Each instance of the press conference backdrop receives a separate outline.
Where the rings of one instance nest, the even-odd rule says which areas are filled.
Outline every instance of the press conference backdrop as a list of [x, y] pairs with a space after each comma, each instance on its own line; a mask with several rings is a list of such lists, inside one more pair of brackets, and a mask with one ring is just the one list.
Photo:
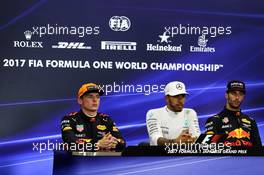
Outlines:
[[[8, 152], [16, 152], [15, 161], [7, 155], [3, 160], [2, 166], [6, 168], [7, 163], [14, 161], [19, 164], [18, 157], [22, 159], [27, 155], [37, 156], [33, 158], [29, 156], [26, 161], [34, 160], [43, 155], [32, 149], [32, 142], [61, 142], [60, 127], [60, 120], [65, 114], [79, 110], [76, 100], [76, 94], [82, 83], [95, 82], [106, 92], [101, 99], [100, 111], [111, 116], [119, 127], [128, 145], [136, 145], [140, 142], [148, 139], [145, 121], [146, 112], [150, 109], [164, 106], [164, 86], [171, 81], [180, 81], [184, 82], [190, 94], [187, 98], [185, 107], [193, 108], [197, 113], [201, 130], [204, 131], [204, 123], [207, 118], [222, 110], [225, 103], [224, 97], [226, 82], [235, 79], [245, 81], [247, 88], [246, 98], [242, 106], [243, 111], [257, 121], [262, 140], [264, 140], [263, 119], [264, 109], [264, 94], [263, 63], [264, 25], [263, 2], [257, 2], [223, 1], [219, 2], [203, 1], [134, 1], [119, 0], [101, 1], [86, 1], [38, 0], [24, 1], [7, 1], [1, 2], [0, 34], [1, 39], [0, 46], [1, 59], [0, 70], [1, 83], [0, 100], [0, 145], [3, 151], [9, 148]], [[48, 150], [47, 157], [51, 154]]]

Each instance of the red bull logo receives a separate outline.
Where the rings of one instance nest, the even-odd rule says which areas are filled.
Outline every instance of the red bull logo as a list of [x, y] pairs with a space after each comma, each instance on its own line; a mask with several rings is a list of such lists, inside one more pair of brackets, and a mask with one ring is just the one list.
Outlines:
[[250, 139], [250, 133], [249, 133], [245, 131], [241, 128], [239, 128], [234, 130], [230, 132], [229, 133], [227, 139], [230, 138], [236, 138], [237, 139], [246, 138]]

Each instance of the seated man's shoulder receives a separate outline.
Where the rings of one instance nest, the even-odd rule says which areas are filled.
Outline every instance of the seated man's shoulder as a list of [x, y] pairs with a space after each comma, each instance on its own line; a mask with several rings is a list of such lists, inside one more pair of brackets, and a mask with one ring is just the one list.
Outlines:
[[241, 117], [241, 121], [244, 123], [250, 124], [255, 122], [255, 120], [251, 117], [243, 113], [242, 113]]
[[206, 123], [216, 122], [220, 122], [222, 119], [221, 115], [217, 114], [215, 115], [214, 115], [208, 118]]
[[161, 112], [166, 111], [166, 107], [162, 107], [158, 108], [151, 109], [148, 111], [157, 112]]
[[183, 108], [184, 113], [189, 114], [196, 114], [196, 111], [194, 109], [190, 108]]
[[70, 116], [72, 116], [73, 117], [77, 115], [79, 113], [75, 111], [76, 112], [71, 112], [67, 115]]
[[162, 108], [156, 108], [148, 110], [147, 115], [149, 117], [151, 117], [156, 114], [162, 113], [164, 111], [164, 107], [160, 107]]
[[110, 116], [109, 114], [102, 113], [98, 113], [96, 117], [98, 117], [99, 120], [105, 122], [112, 122], [110, 121], [114, 122]]
[[78, 112], [71, 112], [67, 114], [62, 118], [67, 119], [76, 118], [78, 114]]
[[76, 116], [78, 112], [71, 112], [64, 116], [61, 122], [62, 129], [63, 131], [72, 130], [73, 128], [72, 129], [73, 125], [77, 124], [76, 123]]

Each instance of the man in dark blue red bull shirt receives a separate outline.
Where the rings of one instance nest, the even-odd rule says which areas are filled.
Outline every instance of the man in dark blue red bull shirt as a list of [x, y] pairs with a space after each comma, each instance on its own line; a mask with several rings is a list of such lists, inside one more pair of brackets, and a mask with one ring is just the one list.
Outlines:
[[125, 142], [119, 130], [112, 119], [107, 114], [99, 113], [98, 110], [100, 102], [100, 96], [103, 95], [103, 91], [99, 87], [99, 86], [93, 83], [89, 83], [82, 85], [78, 92], [77, 97], [78, 104], [80, 105], [80, 111], [71, 113], [67, 115], [63, 118], [61, 122], [62, 138], [64, 142], [71, 145], [76, 144], [88, 144], [93, 145], [94, 149], [92, 149], [98, 151], [107, 150], [120, 150], [125, 148]]
[[262, 146], [262, 145], [258, 130], [255, 120], [251, 118], [245, 114], [241, 112], [240, 106], [244, 99], [246, 92], [245, 83], [241, 81], [235, 80], [228, 82], [226, 91], [225, 95], [226, 101], [226, 105], [222, 111], [216, 115], [212, 117], [208, 118], [205, 126], [206, 128], [206, 134], [229, 134], [225, 140], [224, 144], [231, 146]]

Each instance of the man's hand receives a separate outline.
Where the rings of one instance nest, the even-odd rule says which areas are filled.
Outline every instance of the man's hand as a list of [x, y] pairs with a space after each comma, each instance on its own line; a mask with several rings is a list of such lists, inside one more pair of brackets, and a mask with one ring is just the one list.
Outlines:
[[118, 140], [109, 133], [107, 133], [102, 139], [97, 142], [97, 144], [100, 150], [109, 150], [115, 148], [118, 143]]
[[157, 145], [162, 146], [163, 146], [167, 143], [178, 143], [176, 144], [183, 143], [192, 143], [196, 141], [197, 137], [192, 137], [192, 135], [188, 133], [190, 132], [187, 130], [183, 130], [179, 136], [175, 139], [167, 139], [162, 137], [158, 138], [157, 143]]
[[179, 136], [175, 139], [175, 143], [181, 143], [179, 142], [184, 143], [191, 143], [196, 142], [194, 141], [198, 138], [196, 137], [192, 137], [192, 135], [188, 133], [190, 132], [187, 130], [183, 130]]

